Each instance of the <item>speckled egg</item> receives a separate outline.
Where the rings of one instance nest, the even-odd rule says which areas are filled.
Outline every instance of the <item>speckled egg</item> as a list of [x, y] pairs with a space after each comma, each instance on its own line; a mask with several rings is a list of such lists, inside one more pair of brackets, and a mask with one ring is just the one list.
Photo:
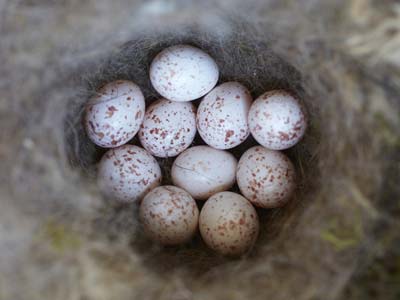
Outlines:
[[99, 164], [98, 173], [98, 180], [101, 190], [109, 197], [122, 202], [132, 202], [140, 200], [145, 196], [145, 194], [160, 184], [162, 177], [161, 170], [157, 162], [154, 157], [150, 155], [147, 151], [137, 146], [129, 145], [125, 145], [118, 148], [112, 149], [105, 153]]
[[232, 192], [222, 192], [214, 195], [207, 200], [200, 213], [199, 222], [199, 227], [201, 235], [204, 241], [210, 248], [223, 255], [237, 256], [248, 252], [254, 244], [258, 236], [259, 228], [259, 221], [256, 211], [249, 201], [242, 196]]
[[274, 208], [282, 206], [289, 200], [295, 188], [295, 170], [293, 165], [287, 156], [281, 152], [267, 149], [261, 146], [256, 146], [247, 150], [242, 156], [239, 161], [236, 175], [237, 179], [237, 183], [242, 194], [255, 205], [264, 208]]
[[126, 143], [134, 137], [138, 131], [143, 120], [145, 111], [145, 104], [144, 97], [139, 87], [132, 82], [124, 80], [119, 80], [107, 84], [100, 89], [95, 97], [90, 100], [86, 107], [85, 122], [85, 128], [88, 136], [92, 142], [99, 146], [107, 148], [112, 148], [120, 146]]
[[164, 245], [176, 245], [184, 243], [190, 240], [197, 230], [199, 212], [195, 201], [187, 192], [180, 188], [173, 186], [162, 186], [154, 189], [146, 195], [141, 204], [139, 213], [140, 219], [143, 225], [144, 231], [149, 238]]
[[265, 93], [255, 100], [249, 111], [249, 124], [251, 133], [258, 143], [269, 149], [276, 150], [281, 150], [289, 148], [297, 144], [306, 132], [307, 123], [305, 111], [301, 104], [294, 96], [287, 92], [282, 90], [276, 90]]
[[220, 85], [213, 89], [201, 102], [198, 108], [197, 115], [197, 125], [198, 131], [203, 140], [209, 145], [217, 149], [229, 149], [237, 146], [243, 142], [248, 136], [250, 132], [248, 127], [248, 123], [247, 119], [252, 100], [250, 93], [243, 85], [237, 82], [228, 82]]
[[159, 157], [172, 157], [177, 155], [190, 146], [196, 134], [196, 119], [195, 108], [191, 102], [175, 102], [164, 99], [160, 99], [147, 108], [144, 121], [139, 132], [139, 136], [142, 146], [153, 155]]
[[171, 171], [171, 175], [173, 183], [189, 192], [196, 200], [205, 200], [215, 193], [227, 190], [232, 187], [235, 182], [235, 177], [237, 161], [233, 155], [226, 151], [214, 149], [208, 146], [196, 146], [188, 149], [178, 156], [174, 162]]
[[186, 45], [176, 45], [165, 49], [156, 56], [152, 62], [150, 68], [150, 77], [152, 85], [159, 94], [167, 99], [174, 101], [190, 101], [201, 97], [208, 93], [217, 83], [219, 75], [218, 67], [215, 62], [208, 54], [201, 50], [192, 46]]

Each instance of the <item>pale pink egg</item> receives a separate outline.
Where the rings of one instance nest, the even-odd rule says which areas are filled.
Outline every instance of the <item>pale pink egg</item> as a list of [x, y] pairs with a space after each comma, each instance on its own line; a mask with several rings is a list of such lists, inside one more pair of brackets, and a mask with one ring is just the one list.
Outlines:
[[134, 202], [140, 200], [152, 189], [160, 185], [162, 178], [161, 170], [157, 162], [154, 157], [150, 155], [147, 151], [137, 146], [131, 145], [123, 145], [123, 146], [107, 151], [102, 158], [99, 164], [98, 171], [98, 181], [100, 188], [106, 196], [121, 202]]
[[213, 59], [204, 51], [195, 47], [187, 45], [176, 45], [165, 49], [158, 54], [151, 63], [150, 70], [150, 79], [153, 86], [158, 93], [165, 98], [174, 101], [190, 101], [202, 97], [212, 89], [217, 83], [219, 75], [218, 67]]
[[204, 205], [200, 213], [199, 222], [199, 227], [201, 235], [205, 243], [212, 249], [220, 254], [234, 256], [242, 255], [250, 250], [254, 244], [258, 236], [259, 228], [259, 222], [256, 210], [243, 196], [232, 192], [220, 192], [209, 198]]
[[282, 206], [287, 203], [294, 191], [295, 187], [295, 170], [293, 165], [286, 155], [279, 151], [267, 149], [261, 146], [256, 146], [247, 150], [242, 156], [239, 161], [236, 175], [237, 183], [242, 194], [255, 205], [264, 208], [273, 208]]
[[209, 145], [217, 149], [228, 149], [236, 147], [244, 141], [250, 133], [247, 120], [250, 107], [252, 102], [252, 98], [247, 88], [237, 82], [226, 82], [213, 89], [201, 102], [198, 108], [197, 115], [197, 125], [198, 131], [203, 140]]
[[214, 194], [223, 191], [230, 189], [234, 185], [236, 172], [237, 162], [236, 158], [229, 152], [212, 148], [208, 146], [196, 146], [188, 149], [178, 156], [174, 162], [171, 171], [171, 175], [173, 183], [189, 192], [196, 200], [205, 200]]
[[144, 231], [149, 238], [164, 245], [176, 245], [184, 243], [190, 240], [196, 232], [198, 227], [198, 221], [199, 211], [193, 198], [183, 189], [173, 186], [160, 186], [148, 193], [143, 200], [141, 204], [139, 213], [141, 221], [143, 225]]
[[112, 148], [120, 146], [126, 143], [134, 137], [138, 131], [143, 120], [145, 111], [145, 104], [144, 97], [139, 87], [132, 82], [124, 80], [119, 80], [107, 84], [101, 88], [93, 98], [89, 102], [86, 107], [85, 113], [85, 128], [88, 136], [92, 142], [99, 146], [107, 148]]
[[293, 146], [301, 140], [305, 133], [307, 125], [307, 120], [305, 111], [301, 104], [294, 96], [287, 92], [282, 90], [276, 90], [265, 93], [255, 100], [249, 111], [248, 119], [251, 133], [257, 142], [268, 149], [277, 150], [281, 150], [289, 148]]
[[143, 147], [153, 155], [159, 157], [172, 157], [177, 155], [190, 146], [196, 134], [196, 121], [195, 108], [191, 102], [175, 102], [164, 99], [160, 99], [148, 107], [139, 134], [140, 141]]

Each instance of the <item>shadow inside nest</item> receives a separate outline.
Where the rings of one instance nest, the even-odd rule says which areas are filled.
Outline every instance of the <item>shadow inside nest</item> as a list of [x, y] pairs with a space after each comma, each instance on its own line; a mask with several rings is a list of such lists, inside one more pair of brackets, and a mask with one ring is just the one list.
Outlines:
[[[93, 145], [86, 136], [82, 122], [85, 105], [98, 88], [108, 82], [119, 79], [131, 80], [140, 86], [145, 97], [147, 105], [158, 99], [158, 95], [152, 87], [148, 76], [150, 63], [157, 53], [169, 46], [179, 44], [189, 44], [205, 50], [214, 58], [220, 69], [220, 78], [218, 84], [229, 81], [237, 81], [245, 85], [250, 91], [254, 99], [266, 91], [276, 89], [285, 89], [307, 101], [303, 87], [301, 73], [271, 50], [267, 42], [236, 33], [222, 39], [193, 29], [178, 33], [150, 34], [137, 37], [127, 42], [107, 57], [87, 67], [86, 71], [77, 77], [83, 91], [71, 102], [66, 119], [66, 137], [67, 151], [72, 167], [81, 170], [83, 175], [95, 180], [96, 164], [106, 150]], [[122, 226], [124, 231], [132, 230], [135, 234], [130, 243], [132, 251], [141, 255], [143, 263], [160, 275], [167, 274], [173, 270], [185, 270], [195, 276], [211, 274], [213, 269], [239, 260], [221, 257], [215, 254], [206, 247], [199, 234], [188, 244], [180, 247], [161, 247], [148, 240], [140, 229], [140, 224], [123, 221], [137, 217], [137, 205], [112, 207], [109, 215], [105, 216], [99, 215], [95, 225], [103, 229], [105, 234], [114, 230], [118, 233]], [[271, 210], [257, 209], [260, 219], [260, 235], [253, 251], [246, 256], [246, 260], [264, 259], [263, 249], [277, 239], [282, 228], [288, 226], [295, 226], [292, 216], [303, 205], [303, 201], [317, 180], [317, 157], [315, 148], [318, 132], [310, 126], [302, 142], [285, 152], [296, 166], [298, 177], [298, 187], [293, 199], [285, 207]], [[163, 172], [163, 185], [171, 183], [169, 171], [174, 158], [157, 158]], [[230, 151], [238, 160], [243, 152], [257, 144], [251, 135], [245, 142]], [[198, 134], [191, 146], [204, 144]], [[310, 124], [313, 123], [314, 112], [308, 112]], [[128, 143], [140, 145], [139, 140], [135, 138]], [[112, 223], [117, 219], [123, 220], [117, 225]], [[231, 191], [238, 191], [236, 184]], [[200, 100], [196, 100], [193, 104], [198, 105]], [[198, 201], [199, 207], [203, 204]]]

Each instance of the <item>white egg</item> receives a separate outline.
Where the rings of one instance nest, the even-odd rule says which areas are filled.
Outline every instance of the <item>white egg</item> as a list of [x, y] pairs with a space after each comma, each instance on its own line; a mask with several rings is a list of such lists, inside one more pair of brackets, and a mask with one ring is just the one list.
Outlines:
[[242, 194], [255, 205], [264, 208], [273, 208], [283, 206], [293, 194], [295, 187], [295, 170], [293, 165], [287, 156], [281, 152], [267, 149], [261, 146], [256, 146], [247, 150], [242, 156], [239, 161], [236, 175], [237, 179], [237, 183]]
[[276, 150], [281, 150], [289, 148], [298, 143], [305, 133], [307, 125], [306, 114], [301, 104], [294, 96], [287, 92], [282, 90], [276, 90], [265, 93], [255, 100], [249, 111], [249, 124], [251, 133], [258, 143], [269, 149]]
[[243, 142], [248, 136], [250, 132], [248, 126], [247, 116], [252, 102], [251, 96], [248, 90], [242, 85], [236, 82], [228, 82], [220, 85], [213, 89], [201, 102], [198, 108], [197, 115], [197, 127], [200, 135], [207, 144], [217, 149], [229, 149], [237, 146]]
[[160, 184], [162, 177], [161, 170], [156, 160], [145, 150], [137, 146], [131, 145], [125, 145], [118, 148], [112, 149], [106, 152], [99, 163], [98, 174], [98, 179], [99, 185], [104, 194], [116, 200], [123, 202], [132, 202], [140, 200], [144, 197], [146, 193]]
[[249, 251], [254, 244], [258, 236], [259, 228], [259, 221], [255, 208], [244, 197], [238, 194], [230, 192], [222, 192], [214, 195], [207, 200], [200, 213], [199, 222], [199, 227], [201, 235], [205, 243], [212, 249], [221, 254], [235, 256], [243, 254]]
[[231, 153], [221, 150], [214, 149], [207, 146], [196, 146], [188, 149], [178, 156], [174, 162], [171, 171], [171, 175], [173, 183], [189, 192], [195, 199], [201, 200], [205, 200], [215, 193], [227, 190], [232, 187], [235, 182], [235, 177], [237, 161]]
[[90, 100], [86, 107], [85, 124], [85, 128], [89, 138], [97, 145], [102, 147], [111, 148], [117, 147], [123, 145], [133, 138], [138, 131], [143, 120], [145, 109], [145, 104], [144, 97], [139, 87], [132, 82], [124, 80], [119, 80], [107, 84], [100, 89], [95, 97]]
[[174, 101], [190, 101], [202, 97], [212, 89], [217, 83], [219, 74], [218, 67], [215, 62], [208, 54], [201, 50], [192, 46], [186, 45], [176, 45], [165, 49], [156, 56], [152, 62], [150, 68], [150, 77], [152, 85], [159, 94], [168, 99]]
[[153, 155], [159, 157], [172, 157], [177, 155], [190, 146], [196, 134], [196, 119], [195, 108], [191, 102], [175, 102], [164, 99], [160, 99], [148, 107], [139, 134], [140, 141], [144, 148]]
[[199, 211], [193, 198], [184, 190], [174, 186], [162, 186], [154, 189], [146, 195], [141, 204], [139, 212], [140, 219], [143, 225], [144, 231], [149, 238], [164, 245], [176, 245], [184, 243], [190, 240], [196, 232], [198, 227], [198, 221]]

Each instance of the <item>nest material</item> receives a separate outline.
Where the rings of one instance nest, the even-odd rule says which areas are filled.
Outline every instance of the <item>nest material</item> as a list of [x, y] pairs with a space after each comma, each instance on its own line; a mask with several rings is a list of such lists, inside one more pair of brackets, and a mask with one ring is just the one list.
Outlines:
[[[1, 228], [0, 237], [3, 242], [0, 255], [0, 298], [61, 299], [205, 299], [337, 299], [354, 273], [366, 263], [380, 245], [393, 242], [396, 223], [387, 209], [398, 195], [393, 183], [400, 176], [394, 163], [399, 145], [397, 124], [398, 104], [393, 100], [398, 94], [398, 87], [390, 81], [383, 80], [386, 69], [369, 72], [371, 66], [363, 64], [341, 48], [333, 45], [325, 28], [319, 35], [304, 20], [290, 19], [291, 14], [268, 5], [272, 12], [264, 26], [250, 26], [238, 20], [215, 17], [218, 27], [212, 26], [208, 22], [186, 22], [161, 30], [134, 30], [123, 36], [121, 44], [75, 62], [68, 59], [55, 63], [56, 67], [43, 73], [40, 82], [26, 80], [27, 88], [21, 89], [11, 85], [9, 94], [15, 97], [12, 114], [2, 114], [6, 131], [2, 134], [1, 155], [6, 158], [2, 177]], [[144, 238], [136, 218], [136, 207], [115, 207], [102, 198], [94, 181], [95, 164], [103, 152], [88, 141], [82, 129], [81, 120], [84, 104], [100, 85], [115, 79], [130, 79], [142, 87], [148, 103], [158, 98], [148, 80], [148, 67], [153, 56], [167, 45], [186, 43], [203, 48], [216, 59], [221, 71], [221, 81], [237, 80], [246, 85], [255, 97], [267, 90], [278, 88], [289, 89], [303, 99], [310, 117], [309, 131], [303, 141], [287, 153], [295, 163], [299, 177], [299, 187], [293, 200], [282, 209], [260, 210], [262, 233], [253, 252], [238, 261], [217, 256], [207, 249], [199, 237], [187, 246], [165, 249], [151, 243]], [[235, 151], [236, 156], [255, 143], [250, 139]], [[173, 160], [159, 160], [166, 171]], [[16, 72], [12, 70], [13, 79], [22, 81]]]
[[[203, 49], [212, 56], [220, 67], [220, 83], [230, 81], [238, 81], [248, 87], [253, 95], [254, 99], [268, 90], [283, 89], [290, 91], [301, 99], [307, 99], [305, 107], [312, 102], [312, 97], [302, 88], [301, 73], [273, 52], [267, 41], [260, 37], [250, 37], [243, 34], [233, 33], [226, 35], [222, 39], [210, 33], [186, 26], [185, 30], [179, 30], [179, 33], [173, 32], [165, 32], [146, 34], [134, 38], [109, 55], [105, 61], [95, 66], [95, 71], [89, 67], [85, 68], [85, 78], [80, 89], [88, 92], [78, 95], [67, 110], [65, 131], [68, 157], [73, 166], [81, 168], [85, 175], [95, 178], [95, 164], [106, 150], [94, 146], [86, 136], [82, 123], [84, 109], [88, 100], [101, 86], [108, 82], [119, 79], [131, 80], [140, 86], [147, 101], [147, 106], [161, 97], [152, 88], [149, 78], [149, 65], [157, 53], [169, 46], [179, 44], [189, 44]], [[314, 126], [310, 127], [309, 133], [302, 144], [287, 152], [299, 169], [299, 188], [295, 198], [290, 205], [282, 209], [271, 212], [260, 210], [259, 214], [263, 217], [262, 224], [266, 235], [272, 235], [277, 233], [282, 225], [283, 220], [292, 214], [306, 190], [316, 181], [318, 159], [315, 153], [319, 139], [319, 133]], [[220, 258], [207, 251], [199, 239], [187, 247], [174, 249], [159, 249], [154, 252], [144, 250], [149, 247], [148, 243], [139, 247], [145, 258], [153, 261], [152, 265], [157, 269], [166, 270], [173, 268], [183, 269], [182, 258], [190, 263], [189, 273], [198, 273], [202, 270], [210, 271]], [[158, 158], [164, 174], [163, 184], [172, 184], [169, 174], [173, 158]], [[245, 142], [231, 151], [238, 158], [249, 148], [258, 144], [250, 136]], [[311, 125], [320, 123], [317, 112], [313, 111], [309, 113]], [[273, 224], [282, 224], [275, 227], [276, 231], [269, 229], [271, 216], [275, 216]], [[132, 218], [131, 209], [121, 207], [121, 211], [129, 212], [125, 217]], [[136, 247], [141, 244], [140, 239], [136, 237], [131, 244]], [[204, 144], [199, 136], [192, 145]], [[135, 138], [131, 143], [140, 145]], [[193, 256], [193, 250], [199, 254]], [[251, 33], [249, 28], [244, 32]], [[232, 188], [238, 192], [237, 187]], [[233, 28], [238, 25], [232, 24]]]

